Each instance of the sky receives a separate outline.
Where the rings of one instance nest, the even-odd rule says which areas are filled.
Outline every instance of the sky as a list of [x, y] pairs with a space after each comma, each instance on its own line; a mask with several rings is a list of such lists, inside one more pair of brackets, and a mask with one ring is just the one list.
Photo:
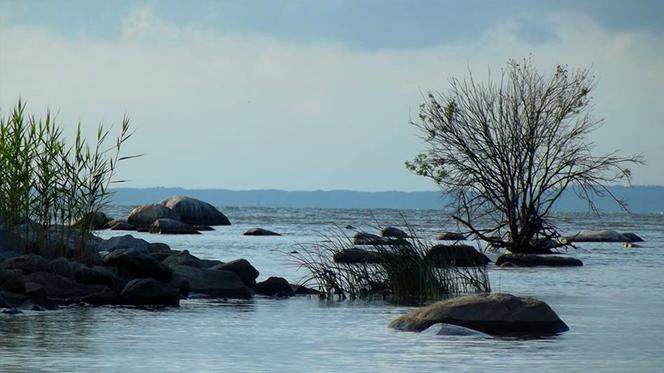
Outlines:
[[142, 157], [123, 163], [117, 176], [133, 187], [176, 186], [191, 188], [399, 191], [437, 190], [430, 180], [408, 173], [403, 164], [425, 148], [410, 122], [426, 90], [445, 91], [452, 77], [464, 77], [470, 70], [477, 78], [501, 69], [509, 58], [532, 57], [542, 72], [551, 71], [556, 64], [567, 64], [571, 69], [591, 67], [598, 79], [593, 97], [595, 117], [604, 118], [604, 125], [591, 136], [598, 154], [616, 150], [644, 155], [648, 164], [633, 168], [633, 183], [664, 185], [664, 1], [494, 1], [306, 0], [278, 1], [63, 1], [0, 0], [0, 115], [5, 115], [20, 97], [28, 103], [29, 112], [42, 116], [49, 107], [70, 134], [79, 122], [91, 136], [100, 122], [117, 130], [123, 115], [128, 115], [136, 132], [125, 148], [126, 154], [143, 153]]

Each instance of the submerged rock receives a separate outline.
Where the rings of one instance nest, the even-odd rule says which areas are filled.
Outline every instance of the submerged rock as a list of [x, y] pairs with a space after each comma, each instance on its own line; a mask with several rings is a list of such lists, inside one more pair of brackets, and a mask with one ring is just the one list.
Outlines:
[[182, 222], [192, 225], [206, 225], [210, 226], [221, 225], [232, 225], [226, 216], [213, 206], [210, 204], [193, 198], [181, 196], [174, 196], [159, 202], [163, 205], [178, 213]]
[[201, 234], [191, 226], [187, 224], [177, 220], [166, 218], [160, 218], [153, 222], [149, 229], [150, 233], [167, 234]]
[[380, 230], [380, 234], [382, 237], [403, 238], [411, 238], [409, 234], [402, 230], [398, 228], [394, 227], [385, 227]]
[[281, 234], [265, 229], [261, 228], [251, 228], [243, 233], [243, 235], [248, 236], [281, 236]]
[[431, 305], [414, 310], [392, 321], [390, 327], [400, 330], [420, 332], [438, 323], [456, 325], [475, 330], [492, 335], [537, 336], [552, 335], [570, 330], [569, 328], [547, 304], [534, 298], [519, 297], [508, 294], [484, 294], [482, 295], [469, 295], [438, 302]]
[[527, 267], [539, 266], [562, 267], [568, 267], [583, 266], [582, 260], [570, 257], [554, 255], [517, 254], [504, 254], [497, 258], [495, 265], [500, 266]]
[[262, 282], [257, 283], [255, 289], [257, 294], [265, 295], [270, 296], [289, 296], [294, 295], [293, 289], [286, 279], [279, 277], [269, 277], [268, 279]]
[[150, 204], [137, 207], [131, 210], [127, 219], [128, 223], [140, 228], [149, 228], [157, 219], [166, 218], [180, 221], [181, 219], [178, 213], [166, 206], [161, 204]]
[[462, 267], [485, 266], [492, 261], [488, 257], [471, 246], [467, 245], [445, 245], [439, 244], [431, 247], [425, 256], [425, 259], [430, 261], [433, 265], [442, 266], [455, 266]]
[[136, 279], [129, 282], [122, 291], [120, 295], [126, 303], [134, 305], [160, 305], [177, 306], [179, 303], [179, 292], [175, 287], [169, 284], [158, 281], [152, 277], [145, 279]]
[[374, 246], [389, 245], [411, 245], [406, 239], [402, 238], [381, 237], [376, 235], [364, 232], [356, 232], [353, 236], [352, 240], [353, 244], [358, 245], [370, 245]]
[[641, 242], [644, 240], [634, 233], [621, 233], [611, 230], [603, 230], [599, 231], [583, 231], [573, 235], [563, 237], [561, 241], [564, 243], [583, 242]]
[[372, 264], [381, 263], [384, 261], [380, 254], [374, 251], [367, 250], [358, 248], [350, 248], [348, 249], [344, 249], [334, 254], [333, 258], [334, 262], [341, 263], [351, 264], [364, 263]]

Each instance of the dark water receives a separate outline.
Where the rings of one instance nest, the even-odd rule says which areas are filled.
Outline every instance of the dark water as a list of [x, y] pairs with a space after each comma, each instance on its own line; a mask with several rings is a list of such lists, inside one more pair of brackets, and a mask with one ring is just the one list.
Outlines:
[[[153, 310], [101, 307], [74, 307], [51, 312], [29, 312], [19, 315], [0, 315], [0, 371], [109, 371], [113, 372], [216, 371], [338, 372], [345, 371], [547, 371], [661, 371], [664, 364], [664, 273], [664, 215], [612, 215], [601, 217], [570, 214], [556, 216], [557, 225], [567, 234], [578, 230], [608, 228], [639, 233], [646, 241], [641, 248], [623, 248], [621, 244], [586, 244], [572, 254], [584, 261], [582, 268], [541, 269], [489, 268], [494, 291], [535, 297], [546, 301], [570, 327], [570, 332], [549, 339], [529, 340], [502, 339], [476, 335], [469, 336], [437, 335], [434, 330], [419, 334], [394, 331], [387, 327], [390, 321], [409, 309], [376, 302], [327, 302], [303, 296], [285, 300], [257, 297], [249, 301], [185, 300], [180, 307]], [[198, 236], [164, 236], [137, 234], [147, 240], [165, 242], [178, 249], [187, 249], [200, 257], [230, 260], [242, 257], [252, 262], [261, 272], [260, 280], [272, 275], [282, 276], [294, 282], [302, 275], [283, 252], [300, 242], [314, 241], [333, 226], [402, 225], [403, 218], [431, 238], [448, 223], [437, 210], [404, 210], [238, 209], [223, 209], [235, 224]], [[243, 237], [240, 233], [254, 225], [285, 233], [284, 237]], [[116, 216], [125, 212], [117, 207]]]

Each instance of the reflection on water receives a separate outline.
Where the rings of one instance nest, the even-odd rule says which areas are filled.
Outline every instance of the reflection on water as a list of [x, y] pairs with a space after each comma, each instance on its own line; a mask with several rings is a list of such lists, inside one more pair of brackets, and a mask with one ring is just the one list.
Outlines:
[[[490, 268], [493, 291], [533, 296], [546, 301], [570, 327], [570, 332], [551, 338], [532, 340], [509, 339], [459, 333], [438, 334], [438, 329], [421, 333], [398, 332], [386, 327], [391, 320], [409, 309], [375, 301], [336, 302], [304, 297], [285, 299], [256, 298], [251, 300], [233, 301], [190, 299], [177, 308], [72, 307], [50, 312], [28, 312], [18, 315], [0, 315], [0, 371], [81, 371], [155, 372], [174, 371], [291, 371], [295, 372], [480, 370], [489, 371], [586, 371], [592, 369], [607, 371], [657, 371], [662, 360], [664, 321], [662, 317], [664, 280], [660, 270], [664, 264], [664, 220], [659, 216], [610, 215], [600, 220], [592, 216], [566, 214], [557, 217], [557, 223], [566, 234], [581, 229], [609, 228], [637, 232], [647, 240], [641, 248], [626, 249], [619, 244], [588, 244], [571, 253], [585, 262], [582, 268], [540, 269]], [[276, 209], [224, 209], [235, 224], [198, 236], [170, 236], [138, 235], [152, 241], [163, 241], [178, 249], [187, 249], [200, 257], [228, 260], [245, 257], [261, 271], [260, 280], [272, 275], [283, 276], [293, 281], [302, 275], [281, 251], [298, 242], [316, 240], [332, 223], [365, 227], [379, 221], [384, 224], [401, 225], [403, 217], [432, 238], [445, 222], [440, 211]], [[244, 237], [240, 233], [252, 226], [259, 226], [287, 234], [282, 237]], [[102, 232], [106, 236], [119, 232]]]

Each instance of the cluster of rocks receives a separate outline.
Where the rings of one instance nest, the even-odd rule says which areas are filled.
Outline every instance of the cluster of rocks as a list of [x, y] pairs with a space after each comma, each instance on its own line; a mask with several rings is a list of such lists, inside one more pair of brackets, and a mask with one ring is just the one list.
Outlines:
[[22, 255], [10, 257], [0, 262], [0, 308], [6, 308], [8, 312], [15, 312], [19, 309], [53, 309], [60, 305], [80, 303], [95, 305], [152, 305], [177, 306], [180, 299], [192, 295], [222, 298], [250, 298], [256, 294], [270, 296], [289, 296], [297, 294], [317, 294], [317, 291], [297, 285], [291, 285], [285, 278], [271, 277], [261, 282], [256, 282], [260, 272], [244, 258], [225, 263], [218, 260], [210, 260], [198, 258], [187, 251], [174, 250], [162, 243], [150, 243], [144, 240], [125, 235], [99, 242], [98, 249], [104, 251], [91, 264], [67, 259], [62, 257], [50, 260], [38, 255]]

